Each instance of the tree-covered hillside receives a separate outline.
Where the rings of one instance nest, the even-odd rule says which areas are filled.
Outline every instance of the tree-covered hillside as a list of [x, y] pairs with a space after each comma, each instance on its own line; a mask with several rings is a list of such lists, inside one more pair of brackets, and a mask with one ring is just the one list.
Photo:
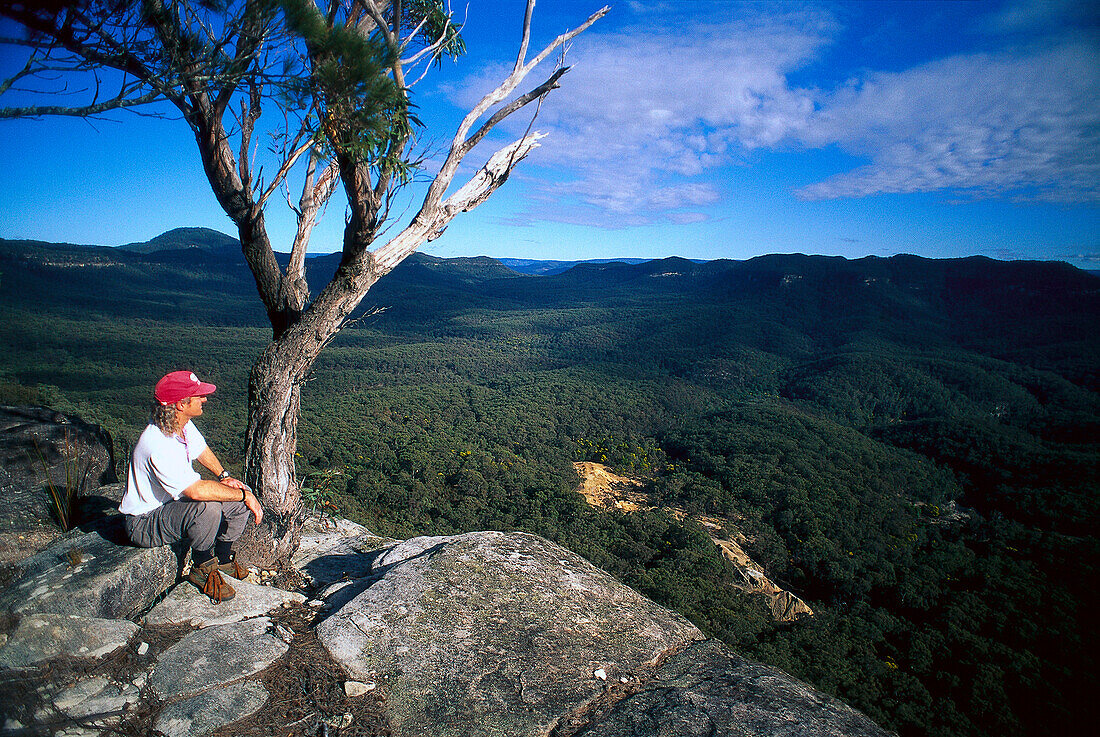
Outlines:
[[[637, 264], [583, 264], [552, 276], [523, 276], [489, 259], [443, 260], [417, 254], [377, 284], [352, 325], [323, 353], [303, 391], [299, 468], [313, 504], [328, 502], [381, 533], [401, 536], [483, 529], [525, 529], [564, 544], [753, 658], [769, 662], [837, 695], [903, 735], [1054, 735], [1093, 715], [1097, 541], [1100, 279], [1062, 264], [788, 256], [702, 263], [673, 259]], [[169, 251], [148, 254], [0, 242], [0, 402], [44, 403], [106, 425], [124, 449], [143, 426], [150, 385], [167, 370], [189, 366], [218, 385], [202, 427], [230, 466], [241, 449], [248, 367], [270, 335], [245, 266], [228, 254]], [[699, 525], [655, 510], [626, 513], [593, 509], [575, 492], [577, 460], [594, 460], [645, 480], [653, 503], [728, 519], [747, 537], [747, 549], [772, 578], [810, 603], [816, 615], [788, 624], [774, 623], [762, 601], [735, 588], [736, 578]], [[318, 284], [336, 264], [312, 258]]]

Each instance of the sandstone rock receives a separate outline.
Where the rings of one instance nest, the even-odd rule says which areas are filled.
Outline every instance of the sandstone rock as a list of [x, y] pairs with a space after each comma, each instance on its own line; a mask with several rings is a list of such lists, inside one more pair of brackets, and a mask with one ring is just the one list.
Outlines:
[[125, 483], [104, 483], [94, 491], [81, 496], [79, 508], [80, 528], [87, 530], [100, 525], [104, 520], [121, 515], [118, 509], [125, 492]]
[[0, 650], [0, 668], [17, 669], [31, 667], [46, 660], [61, 656], [96, 658], [112, 653], [126, 645], [138, 631], [137, 625], [125, 620], [119, 620], [82, 617], [75, 615], [37, 614], [23, 617], [18, 626]]
[[862, 714], [773, 668], [744, 660], [720, 642], [710, 640], [694, 644], [672, 657], [657, 670], [654, 678], [637, 693], [624, 700], [577, 735], [585, 737], [655, 737], [667, 735], [682, 737], [733, 735], [740, 737], [890, 737], [888, 733]]
[[109, 434], [100, 427], [42, 407], [18, 407], [2, 406], [0, 410], [0, 529], [23, 529], [41, 523], [53, 524], [55, 519], [50, 509], [46, 484], [47, 475], [57, 489], [64, 489], [67, 484], [72, 485], [78, 496], [94, 490], [102, 483], [114, 481], [113, 445]]
[[18, 614], [43, 613], [71, 614], [104, 618], [128, 618], [148, 608], [176, 579], [179, 566], [176, 554], [168, 547], [141, 549], [129, 544], [119, 519], [114, 519], [96, 531], [84, 533], [73, 531], [55, 541], [39, 553], [17, 564], [15, 581], [0, 592], [0, 610]]
[[237, 595], [231, 600], [214, 604], [193, 585], [184, 582], [174, 588], [171, 593], [149, 611], [144, 620], [146, 625], [189, 623], [198, 628], [241, 621], [266, 614], [287, 602], [304, 603], [305, 597], [300, 594], [268, 586], [263, 586], [243, 580], [229, 579]]
[[268, 693], [260, 683], [251, 681], [225, 688], [212, 690], [166, 706], [159, 715], [154, 725], [155, 730], [170, 737], [202, 737], [226, 725], [249, 716], [259, 710], [268, 700]]
[[[593, 737], [731, 735], [750, 737], [883, 737], [887, 734], [857, 712], [773, 669], [743, 660], [720, 643], [708, 641], [687, 621], [645, 599], [570, 552], [530, 534], [486, 532], [447, 537], [421, 537], [376, 549], [379, 539], [351, 525], [316, 531], [302, 560], [324, 579], [339, 573], [322, 602], [326, 618], [317, 626], [319, 638], [348, 671], [345, 693], [353, 699], [375, 691], [394, 735], [540, 735], [555, 733]], [[238, 600], [213, 606], [190, 585], [180, 585], [152, 618], [157, 621], [201, 619], [209, 626], [189, 634], [159, 657], [151, 673], [120, 684], [101, 674], [74, 684], [44, 686], [50, 708], [0, 728], [74, 737], [108, 734], [119, 713], [145, 693], [175, 701], [163, 707], [154, 725], [158, 733], [198, 737], [256, 712], [269, 697], [254, 677], [298, 642], [285, 630], [280, 640], [267, 617], [216, 625], [235, 606], [253, 612], [303, 597], [245, 582], [238, 587]], [[0, 657], [31, 663], [28, 641], [40, 640], [39, 652], [92, 655], [133, 641], [138, 628], [130, 622], [107, 620], [106, 629], [125, 627], [116, 639], [102, 636], [99, 623], [67, 614], [31, 613], [25, 604], [61, 601], [86, 608], [122, 601], [128, 574], [111, 576], [107, 569], [148, 565], [133, 557], [158, 554], [136, 548], [101, 548], [109, 533], [69, 534], [48, 550], [19, 564], [22, 577], [0, 594], [3, 607], [24, 611], [20, 624], [0, 646]], [[334, 734], [350, 725], [350, 713], [325, 719]], [[250, 589], [257, 589], [265, 603], [248, 603]], [[181, 600], [192, 598], [200, 614], [181, 606]], [[176, 557], [167, 552], [173, 580]], [[615, 704], [624, 688], [633, 695]], [[178, 605], [177, 614], [160, 616]]]
[[329, 516], [325, 517], [308, 512], [300, 530], [301, 544], [297, 552], [301, 553], [312, 548], [327, 548], [341, 541], [363, 536], [375, 536], [365, 526], [347, 519]]
[[336, 594], [345, 604], [316, 627], [321, 641], [355, 679], [378, 682], [386, 697], [387, 715], [395, 735], [546, 735], [563, 715], [575, 711], [603, 692], [604, 684], [591, 676], [599, 668], [616, 678], [653, 664], [666, 651], [704, 637], [689, 621], [647, 600], [570, 551], [530, 534], [484, 532], [437, 538], [418, 538], [393, 546], [377, 556], [372, 571], [381, 578], [354, 582]]
[[232, 682], [252, 675], [264, 669], [288, 651], [289, 645], [268, 632], [271, 622], [266, 616], [241, 622], [209, 627], [191, 633], [160, 655], [150, 678], [150, 685], [158, 697], [165, 700], [191, 696], [210, 688]]
[[104, 676], [95, 676], [63, 690], [52, 699], [50, 706], [39, 712], [35, 718], [40, 722], [49, 721], [55, 710], [69, 719], [95, 725], [112, 725], [120, 722], [123, 711], [130, 705], [137, 702], [140, 696], [139, 689], [131, 684], [116, 684]]

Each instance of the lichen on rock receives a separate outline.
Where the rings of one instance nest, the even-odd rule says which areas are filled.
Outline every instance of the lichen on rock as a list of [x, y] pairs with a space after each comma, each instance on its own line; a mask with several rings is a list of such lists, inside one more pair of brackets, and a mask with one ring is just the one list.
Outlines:
[[381, 682], [395, 735], [432, 734], [439, 735], [546, 734], [562, 716], [580, 708], [604, 691], [604, 683], [592, 675], [599, 669], [615, 678], [651, 667], [662, 655], [704, 637], [688, 620], [649, 601], [572, 552], [536, 536], [523, 533], [481, 532], [442, 538], [416, 538], [389, 549], [376, 560], [381, 577], [364, 586], [338, 610], [317, 626], [321, 641], [354, 678]]

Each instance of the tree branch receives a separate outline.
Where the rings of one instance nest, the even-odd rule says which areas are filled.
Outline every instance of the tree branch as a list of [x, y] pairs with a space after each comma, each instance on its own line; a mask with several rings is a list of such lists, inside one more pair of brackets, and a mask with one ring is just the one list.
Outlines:
[[0, 108], [0, 119], [21, 118], [37, 118], [45, 116], [68, 116], [89, 118], [107, 112], [145, 105], [156, 101], [161, 98], [161, 93], [154, 91], [143, 96], [135, 98], [116, 98], [96, 104], [72, 107], [62, 106], [32, 106]]
[[8, 91], [14, 83], [23, 78], [35, 74], [32, 69], [36, 57], [32, 54], [28, 59], [23, 69], [4, 80], [0, 85], [0, 95]]
[[314, 176], [319, 160], [315, 151], [311, 151], [298, 208], [293, 208], [297, 215], [297, 227], [288, 265], [279, 285], [280, 302], [288, 305], [300, 312], [305, 306], [309, 297], [309, 291], [305, 276], [305, 257], [313, 228], [316, 224], [318, 211], [327, 203], [339, 180], [339, 171], [335, 163], [329, 163], [315, 182]]
[[500, 109], [484, 123], [480, 129], [468, 138], [464, 145], [465, 151], [469, 151], [489, 133], [493, 127], [510, 115], [522, 108], [534, 100], [544, 96], [554, 89], [559, 88], [558, 81], [571, 67], [560, 67], [542, 84]]
[[314, 145], [313, 140], [298, 146], [298, 142], [306, 135], [300, 130], [291, 145], [290, 154], [285, 156], [271, 183], [263, 191], [256, 202], [261, 208], [280, 185], [303, 154], [312, 149]]
[[[435, 179], [430, 186], [425, 201], [425, 207], [433, 206], [440, 201], [451, 183], [461, 160], [469, 150], [466, 137], [472, 125], [494, 105], [507, 98], [516, 88], [533, 68], [557, 48], [571, 40], [609, 12], [610, 6], [605, 6], [592, 15], [580, 26], [557, 37], [531, 62], [518, 66], [497, 88], [485, 95], [465, 117], [458, 127], [448, 155]], [[481, 138], [489, 131], [483, 127], [478, 133]], [[525, 23], [525, 34], [529, 32], [529, 18]], [[557, 81], [553, 76], [545, 84]], [[528, 98], [525, 105], [538, 95]], [[515, 112], [518, 107], [510, 110], [508, 114]]]
[[433, 240], [441, 235], [449, 224], [458, 214], [472, 210], [484, 201], [507, 180], [513, 168], [539, 146], [539, 141], [547, 135], [539, 132], [526, 136], [499, 150], [458, 190], [439, 205], [431, 209], [422, 209], [405, 231], [372, 253], [373, 267], [386, 273], [414, 250], [416, 246], [410, 248], [407, 242], [409, 229], [422, 233], [424, 239]]
[[535, 0], [527, 0], [523, 22], [520, 46], [517, 53], [517, 57], [515, 65], [513, 69], [513, 75], [523, 67], [527, 51], [529, 45], [532, 19], [535, 4]]

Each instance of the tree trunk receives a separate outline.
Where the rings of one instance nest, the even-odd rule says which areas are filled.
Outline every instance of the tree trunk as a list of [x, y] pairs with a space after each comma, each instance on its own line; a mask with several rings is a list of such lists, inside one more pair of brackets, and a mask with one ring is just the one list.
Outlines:
[[298, 546], [303, 519], [300, 488], [295, 474], [296, 436], [300, 403], [300, 387], [321, 351], [336, 334], [381, 274], [369, 252], [364, 251], [364, 257], [340, 267], [330, 283], [304, 312], [263, 350], [252, 368], [249, 384], [249, 415], [245, 441], [245, 479], [263, 504], [265, 517], [261, 526], [249, 525], [236, 547], [251, 563], [284, 566]]
[[252, 562], [265, 565], [285, 564], [298, 546], [302, 521], [300, 490], [294, 469], [300, 401], [300, 384], [316, 357], [316, 351], [302, 350], [303, 346], [285, 337], [268, 345], [252, 368], [249, 384], [249, 414], [246, 432], [244, 471], [245, 479], [263, 504], [265, 517], [259, 527], [250, 524], [236, 548]]

